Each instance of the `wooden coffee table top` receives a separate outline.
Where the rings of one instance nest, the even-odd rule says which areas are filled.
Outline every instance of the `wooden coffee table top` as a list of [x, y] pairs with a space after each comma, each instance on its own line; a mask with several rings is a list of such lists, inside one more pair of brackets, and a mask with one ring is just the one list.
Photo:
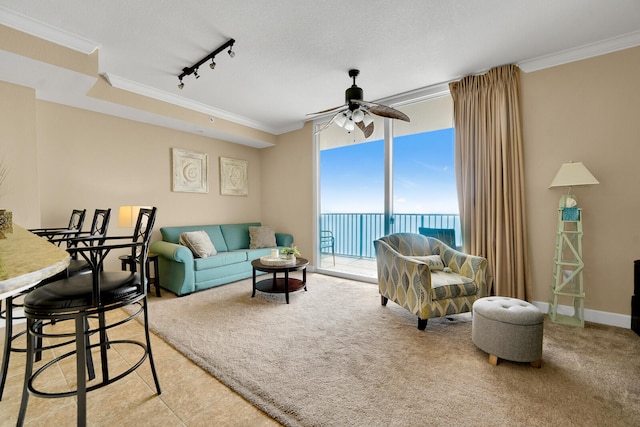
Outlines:
[[261, 262], [260, 259], [256, 259], [251, 262], [252, 266], [256, 269], [260, 271], [273, 272], [294, 271], [299, 270], [305, 268], [310, 263], [306, 258], [296, 257], [296, 264], [287, 266], [266, 265]]

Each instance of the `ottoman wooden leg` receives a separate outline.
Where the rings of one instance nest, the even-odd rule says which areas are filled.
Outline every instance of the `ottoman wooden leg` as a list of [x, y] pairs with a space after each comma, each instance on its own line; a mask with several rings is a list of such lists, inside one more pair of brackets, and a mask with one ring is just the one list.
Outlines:
[[498, 356], [491, 354], [489, 356], [489, 363], [494, 366], [497, 366], [498, 362]]
[[542, 360], [538, 360], [530, 362], [530, 365], [535, 368], [541, 368], [542, 364]]

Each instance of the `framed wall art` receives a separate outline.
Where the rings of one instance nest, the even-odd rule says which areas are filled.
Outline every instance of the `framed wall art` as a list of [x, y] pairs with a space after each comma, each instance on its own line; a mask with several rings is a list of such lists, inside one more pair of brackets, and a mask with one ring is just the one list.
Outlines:
[[172, 186], [172, 191], [177, 192], [185, 192], [208, 193], [208, 178], [207, 176], [208, 158], [207, 154], [192, 152], [185, 150], [176, 148], [172, 148], [172, 161], [173, 165]]
[[242, 160], [220, 157], [220, 195], [248, 196], [248, 163], [246, 160]]

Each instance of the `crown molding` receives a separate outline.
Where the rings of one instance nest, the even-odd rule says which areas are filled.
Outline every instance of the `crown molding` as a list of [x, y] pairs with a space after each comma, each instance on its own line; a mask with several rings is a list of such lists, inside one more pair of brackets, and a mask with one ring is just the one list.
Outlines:
[[375, 101], [375, 102], [396, 107], [437, 98], [449, 95], [450, 93], [448, 83], [441, 83], [413, 90], [389, 97]]
[[206, 104], [191, 100], [183, 97], [126, 79], [110, 73], [102, 73], [112, 87], [124, 90], [161, 101], [206, 114], [245, 126], [273, 134], [277, 134], [277, 130], [262, 123], [212, 107]]
[[531, 72], [589, 58], [622, 50], [640, 45], [640, 31], [636, 31], [594, 43], [589, 44], [576, 48], [570, 49], [520, 62], [518, 65], [524, 72]]
[[89, 55], [102, 46], [94, 41], [63, 30], [54, 27], [50, 25], [10, 10], [0, 6], [0, 24], [43, 39], [71, 49]]

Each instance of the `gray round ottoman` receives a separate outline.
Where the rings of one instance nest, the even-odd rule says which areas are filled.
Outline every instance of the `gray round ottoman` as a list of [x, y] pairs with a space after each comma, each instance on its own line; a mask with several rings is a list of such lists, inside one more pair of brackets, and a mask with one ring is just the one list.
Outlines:
[[478, 299], [473, 305], [472, 332], [472, 339], [478, 348], [489, 354], [489, 362], [496, 366], [499, 358], [517, 362], [530, 362], [532, 367], [541, 368], [543, 333], [543, 324], [544, 314], [532, 304], [525, 301], [513, 298], [496, 296]]

